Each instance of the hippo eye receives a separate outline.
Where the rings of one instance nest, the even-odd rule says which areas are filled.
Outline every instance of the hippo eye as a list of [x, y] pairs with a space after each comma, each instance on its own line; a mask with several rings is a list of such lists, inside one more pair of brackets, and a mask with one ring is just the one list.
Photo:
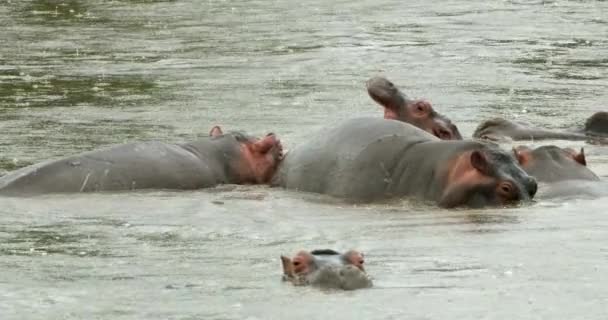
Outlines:
[[292, 262], [293, 266], [297, 266], [296, 267], [300, 265], [302, 263], [299, 261], [294, 261]]
[[509, 183], [501, 183], [499, 187], [501, 192], [505, 195], [511, 195], [513, 192], [513, 188], [511, 184]]
[[440, 129], [439, 132], [440, 138], [442, 138], [449, 139], [451, 136], [450, 132], [444, 129]]

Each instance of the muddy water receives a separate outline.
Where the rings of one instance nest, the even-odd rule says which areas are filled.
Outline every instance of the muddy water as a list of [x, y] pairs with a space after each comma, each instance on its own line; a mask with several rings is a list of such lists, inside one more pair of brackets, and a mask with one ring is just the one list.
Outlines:
[[[412, 97], [428, 97], [437, 108], [458, 123], [464, 135], [470, 136], [478, 122], [497, 115], [559, 129], [578, 125], [594, 111], [608, 110], [608, 2], [602, 1], [371, 1], [165, 1], [3, 0], [0, 4], [0, 167], [3, 172], [46, 159], [132, 140], [187, 141], [206, 134], [213, 124], [260, 134], [276, 131], [287, 146], [303, 141], [309, 133], [348, 117], [378, 115], [380, 110], [365, 93], [365, 79], [381, 73], [402, 86]], [[561, 199], [537, 202], [515, 208], [447, 211], [408, 201], [356, 206], [323, 197], [260, 187], [230, 187], [190, 192], [145, 192], [0, 199], [0, 319], [560, 319], [605, 319], [608, 312], [608, 199]], [[294, 288], [280, 282], [279, 255], [312, 248], [361, 249], [364, 253], [376, 287], [354, 292], [324, 292], [308, 288]], [[608, 176], [608, 148], [585, 145], [589, 166], [606, 180]], [[557, 145], [580, 147], [583, 143], [554, 141]]]

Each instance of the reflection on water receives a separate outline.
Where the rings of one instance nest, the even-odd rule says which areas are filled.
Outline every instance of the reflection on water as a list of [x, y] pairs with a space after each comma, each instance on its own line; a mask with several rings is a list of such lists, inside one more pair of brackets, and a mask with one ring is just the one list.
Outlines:
[[[452, 1], [436, 3], [425, 1], [281, 1], [15, 0], [0, 3], [0, 173], [45, 160], [122, 142], [155, 139], [177, 143], [206, 135], [213, 124], [254, 134], [277, 133], [287, 148], [305, 140], [315, 130], [358, 115], [380, 116], [380, 108], [367, 95], [364, 82], [373, 75], [384, 74], [412, 97], [427, 97], [439, 111], [449, 116], [467, 137], [482, 120], [499, 116], [554, 128], [579, 127], [590, 114], [605, 107], [608, 95], [607, 1]], [[0, 198], [0, 314], [2, 319], [279, 319], [354, 319], [604, 319], [608, 297], [606, 282], [607, 199], [542, 200], [517, 207], [476, 210], [441, 210], [427, 204], [405, 200], [370, 205], [352, 204], [322, 196], [254, 186], [223, 186], [213, 189], [188, 192], [148, 192], [50, 196], [33, 198]], [[365, 253], [368, 272], [374, 277], [375, 288], [351, 292], [325, 292], [310, 288], [296, 288], [282, 283], [279, 255], [312, 248], [359, 249]], [[608, 177], [608, 150], [603, 146], [556, 140], [558, 146], [585, 147], [589, 167], [603, 177]]]
[[139, 76], [108, 76], [102, 75], [90, 77], [80, 76], [73, 76], [33, 75], [13, 70], [2, 70], [0, 74], [0, 103], [7, 108], [30, 107], [32, 108], [66, 106], [89, 105], [115, 107], [123, 107], [136, 104], [144, 104], [149, 102], [151, 94], [158, 93], [158, 89], [154, 82]]

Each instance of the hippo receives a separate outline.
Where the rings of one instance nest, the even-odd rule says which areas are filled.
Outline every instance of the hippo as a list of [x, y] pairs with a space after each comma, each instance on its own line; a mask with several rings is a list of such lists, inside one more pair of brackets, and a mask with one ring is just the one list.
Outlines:
[[588, 135], [593, 136], [608, 137], [608, 112], [597, 112], [586, 120], [584, 128], [584, 132]]
[[320, 249], [322, 250], [304, 251], [300, 251], [292, 258], [287, 257], [282, 255], [280, 258], [282, 263], [283, 273], [283, 281], [287, 281], [297, 286], [311, 285], [325, 289], [335, 289], [352, 290], [372, 287], [373, 283], [371, 279], [367, 274], [363, 266], [364, 262], [363, 254], [357, 251], [353, 250], [348, 251], [343, 254], [330, 249]]
[[501, 149], [495, 144], [479, 141], [444, 141], [429, 133], [407, 123], [395, 120], [375, 118], [355, 118], [343, 122], [334, 128], [326, 129], [288, 152], [279, 166], [271, 185], [292, 189], [329, 195], [359, 202], [368, 202], [399, 197], [410, 197], [428, 200], [447, 208], [462, 206], [479, 207], [515, 203], [532, 199], [537, 189], [536, 181], [521, 168], [512, 154]]
[[562, 148], [552, 145], [546, 145], [534, 149], [524, 146], [520, 146], [513, 148], [513, 152], [521, 166], [528, 174], [533, 176], [540, 182], [547, 182], [551, 183], [566, 180], [585, 180], [596, 181], [600, 178], [588, 168], [583, 148], [578, 152], [570, 148]]
[[259, 139], [241, 132], [229, 132], [224, 134], [219, 126], [214, 126], [208, 136], [196, 141], [182, 144], [171, 144], [155, 141], [128, 143], [91, 151], [56, 160], [51, 160], [19, 169], [0, 178], [0, 195], [32, 195], [48, 193], [58, 193], [129, 190], [138, 189], [195, 189], [213, 187], [219, 184], [262, 184], [270, 181], [282, 157], [282, 145], [273, 133]]
[[473, 134], [473, 138], [485, 139], [494, 141], [517, 140], [547, 140], [551, 139], [581, 141], [589, 141], [593, 143], [606, 143], [608, 136], [608, 113], [604, 112], [597, 112], [586, 120], [584, 128], [578, 128], [570, 130], [553, 130], [535, 127], [527, 123], [511, 121], [503, 118], [495, 118], [483, 122], [478, 126]]
[[530, 175], [536, 178], [541, 184], [538, 194], [536, 198], [542, 199], [561, 198], [595, 198], [608, 196], [608, 185], [587, 167], [587, 163], [583, 148], [578, 152], [570, 148], [562, 148], [552, 145], [548, 145], [532, 149], [525, 146], [519, 146], [513, 149], [514, 154], [523, 169]]
[[402, 121], [413, 125], [434, 135], [443, 140], [462, 140], [462, 137], [457, 127], [451, 121], [451, 120], [435, 111], [429, 102], [424, 100], [412, 100], [400, 90], [390, 81], [383, 77], [373, 77], [367, 81], [366, 85], [369, 96], [384, 108], [384, 118]]

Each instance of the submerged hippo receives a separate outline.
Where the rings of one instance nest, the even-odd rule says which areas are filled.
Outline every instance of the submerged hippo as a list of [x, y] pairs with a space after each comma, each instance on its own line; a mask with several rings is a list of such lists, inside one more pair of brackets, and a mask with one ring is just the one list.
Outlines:
[[283, 272], [283, 280], [291, 282], [296, 286], [309, 285], [316, 286], [327, 289], [336, 289], [351, 290], [363, 288], [370, 288], [373, 284], [371, 278], [365, 273], [363, 254], [357, 251], [352, 250], [342, 254], [336, 251], [327, 249], [322, 250], [304, 251], [300, 251], [291, 259], [285, 256], [281, 256]]
[[402, 121], [413, 125], [434, 135], [443, 140], [462, 140], [462, 137], [457, 127], [446, 117], [436, 112], [428, 101], [420, 100], [412, 100], [387, 79], [382, 77], [373, 77], [366, 82], [367, 90], [371, 98], [379, 104], [384, 107], [384, 118]]
[[154, 141], [123, 144], [83, 153], [65, 158], [43, 162], [14, 171], [0, 178], [0, 194], [21, 195], [49, 193], [129, 190], [136, 189], [193, 189], [211, 187], [221, 184], [251, 184], [268, 182], [273, 175], [282, 156], [282, 149], [279, 140], [272, 133], [261, 139], [238, 132], [223, 133], [220, 127], [215, 126], [210, 132], [210, 136], [190, 143], [180, 144], [170, 144]]
[[608, 137], [608, 112], [597, 112], [585, 121], [584, 132], [588, 135], [593, 136], [597, 136]]
[[553, 130], [535, 127], [535, 126], [521, 122], [516, 122], [501, 118], [497, 118], [485, 121], [478, 126], [473, 134], [474, 138], [486, 139], [495, 141], [510, 140], [546, 140], [553, 139], [582, 141], [591, 140], [595, 142], [603, 143], [607, 140], [601, 138], [608, 138], [608, 113], [604, 112], [597, 112], [586, 120], [584, 129], [562, 130]]
[[513, 148], [513, 152], [521, 166], [528, 174], [534, 177], [540, 182], [556, 182], [566, 180], [587, 180], [596, 181], [600, 178], [588, 168], [583, 148], [578, 152], [570, 148], [562, 148], [552, 145], [538, 147], [534, 149], [524, 146]]
[[273, 179], [272, 185], [304, 191], [320, 193], [357, 201], [371, 201], [396, 197], [410, 196], [433, 201], [443, 207], [500, 205], [532, 199], [536, 191], [536, 181], [521, 169], [513, 155], [492, 144], [476, 141], [444, 141], [416, 127], [399, 121], [374, 118], [359, 118], [345, 121], [334, 128], [322, 131], [314, 137], [293, 149], [286, 155]]
[[599, 197], [608, 196], [608, 185], [604, 182], [586, 166], [587, 163], [585, 158], [584, 149], [582, 149], [578, 152], [570, 148], [563, 148], [552, 146], [543, 146], [533, 149], [524, 146], [520, 146], [513, 149], [514, 154], [522, 167], [527, 173], [534, 177], [541, 183], [537, 197], [542, 199], [555, 198], [589, 197], [594, 198]]

